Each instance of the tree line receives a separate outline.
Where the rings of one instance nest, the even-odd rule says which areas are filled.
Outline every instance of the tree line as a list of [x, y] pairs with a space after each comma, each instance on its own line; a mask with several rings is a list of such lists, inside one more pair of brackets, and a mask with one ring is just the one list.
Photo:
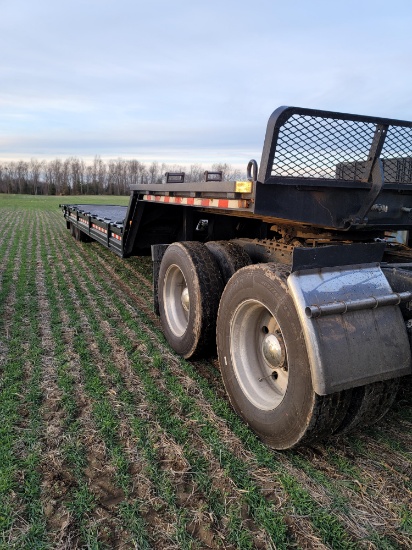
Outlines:
[[[92, 163], [88, 163], [80, 158], [71, 157], [64, 160], [58, 159], [47, 161], [41, 161], [37, 159], [0, 162], [0, 193], [59, 195], [105, 194], [112, 195], [129, 195], [129, 185], [139, 183], [156, 184], [165, 182], [164, 176], [166, 172], [186, 172], [185, 181], [191, 181], [198, 182], [203, 181], [205, 169], [201, 164], [195, 164], [188, 167], [155, 162], [148, 165], [137, 160], [126, 160], [121, 158], [105, 161], [96, 155]], [[242, 172], [226, 164], [215, 164], [211, 167], [211, 171], [222, 171], [224, 180], [236, 180], [245, 178]]]

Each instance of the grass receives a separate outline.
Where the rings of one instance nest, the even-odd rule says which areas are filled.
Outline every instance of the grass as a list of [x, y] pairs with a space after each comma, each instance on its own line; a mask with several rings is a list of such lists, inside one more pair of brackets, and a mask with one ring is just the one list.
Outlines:
[[[2, 308], [3, 322], [10, 316], [10, 328], [8, 332], [7, 354], [2, 370], [2, 389], [0, 399], [0, 412], [2, 420], [0, 431], [0, 441], [2, 472], [2, 478], [0, 496], [2, 513], [1, 522], [4, 526], [0, 540], [4, 543], [8, 540], [11, 546], [18, 548], [46, 548], [46, 527], [40, 495], [41, 477], [38, 472], [42, 451], [41, 437], [43, 424], [39, 411], [43, 398], [40, 386], [42, 372], [40, 336], [38, 317], [38, 307], [35, 275], [36, 253], [35, 249], [36, 243], [35, 239], [29, 240], [29, 234], [36, 235], [34, 220], [30, 223], [21, 223], [19, 240], [14, 241], [6, 269], [2, 291], [5, 301]], [[24, 528], [16, 528], [18, 517], [23, 512], [27, 523]], [[12, 314], [6, 311], [4, 305], [7, 301]]]
[[408, 548], [412, 531], [410, 467], [411, 392], [405, 389], [390, 415], [378, 426], [329, 443], [284, 453], [274, 452], [262, 444], [232, 410], [221, 389], [220, 374], [208, 360], [191, 363], [176, 356], [168, 346], [151, 311], [150, 260], [134, 258], [123, 261], [96, 243], [79, 244], [71, 238], [57, 204], [65, 202], [97, 202], [127, 204], [127, 198], [0, 196], [0, 272], [0, 506], [0, 548], [183, 548], [192, 549], [215, 548], [243, 549], [262, 548]]
[[[182, 535], [185, 531], [182, 527], [187, 521], [183, 515], [176, 510], [176, 495], [166, 475], [158, 467], [158, 461], [155, 448], [148, 433], [148, 425], [141, 420], [133, 423], [135, 434], [148, 462], [147, 469], [148, 475], [155, 487], [158, 495], [163, 498], [172, 511], [178, 517], [176, 539], [183, 543]], [[133, 405], [133, 396], [127, 390], [120, 374], [110, 361], [111, 350], [103, 333], [99, 322], [93, 312], [96, 305], [86, 301], [84, 289], [90, 286], [89, 281], [85, 280], [83, 285], [75, 285], [79, 298], [80, 305], [89, 311], [88, 318], [94, 337], [98, 343], [105, 366], [111, 377], [111, 381], [115, 385], [119, 398], [123, 400], [122, 406], [136, 417], [138, 413]], [[164, 399], [156, 390], [156, 386], [149, 376], [143, 377], [144, 364], [138, 356], [134, 361], [134, 368], [139, 370], [149, 403], [157, 415], [160, 424], [167, 434], [179, 444], [184, 445], [185, 439], [188, 435], [182, 422], [171, 414]], [[205, 480], [210, 478], [205, 475], [205, 463], [200, 455], [194, 449], [184, 448], [183, 453], [188, 462], [193, 473], [193, 478], [204, 493], [212, 493], [213, 491]], [[215, 491], [209, 509], [212, 514], [218, 515], [216, 501], [223, 496]], [[159, 356], [154, 356], [154, 364], [159, 363]], [[125, 342], [122, 332], [119, 330], [119, 337]], [[103, 304], [97, 299], [98, 304], [104, 312]], [[133, 345], [129, 340], [128, 347], [133, 350]], [[104, 320], [110, 320], [110, 316], [104, 316]], [[119, 327], [114, 324], [113, 328], [118, 331]], [[76, 268], [80, 271], [80, 267], [76, 263]], [[95, 290], [92, 285], [91, 291]]]

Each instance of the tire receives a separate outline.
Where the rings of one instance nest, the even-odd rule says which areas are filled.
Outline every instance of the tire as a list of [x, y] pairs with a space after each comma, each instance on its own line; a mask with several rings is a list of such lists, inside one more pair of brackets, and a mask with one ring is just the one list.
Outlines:
[[374, 424], [384, 417], [393, 404], [399, 389], [399, 378], [395, 378], [387, 381], [380, 381], [356, 388], [353, 388], [350, 402], [347, 413], [344, 418], [341, 424], [336, 431], [336, 434], [341, 435], [354, 431], [356, 429]]
[[198, 242], [172, 243], [167, 249], [160, 264], [158, 284], [158, 295], [160, 319], [166, 339], [176, 352], [186, 358], [214, 353], [216, 349], [215, 337], [217, 312], [220, 298], [223, 288], [223, 282], [217, 264], [208, 249], [202, 244]]
[[82, 231], [81, 231], [79, 227], [75, 226], [71, 223], [70, 226], [70, 230], [71, 234], [76, 241], [83, 242], [90, 242], [91, 238], [86, 234]]
[[235, 272], [244, 267], [252, 264], [250, 257], [244, 249], [239, 245], [230, 241], [212, 241], [205, 244], [214, 257], [219, 267], [220, 272], [225, 285]]
[[81, 237], [82, 234], [79, 228], [73, 224], [71, 224], [71, 229], [70, 227], [71, 234], [76, 241], [80, 241], [82, 240]]
[[219, 308], [217, 324], [217, 346], [223, 381], [232, 406], [236, 411], [267, 445], [276, 449], [287, 449], [318, 440], [333, 434], [342, 421], [349, 405], [351, 392], [340, 392], [326, 396], [318, 396], [313, 388], [307, 351], [298, 316], [286, 284], [287, 272], [285, 267], [270, 263], [249, 266], [237, 271], [229, 281], [223, 293]]
[[84, 232], [79, 229], [79, 236], [78, 240], [81, 242], [88, 243], [92, 241], [92, 239]]

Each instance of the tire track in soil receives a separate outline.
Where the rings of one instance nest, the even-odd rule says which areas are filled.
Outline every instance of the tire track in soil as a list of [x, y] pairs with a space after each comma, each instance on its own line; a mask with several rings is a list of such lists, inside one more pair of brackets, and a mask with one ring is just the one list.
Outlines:
[[[109, 544], [110, 548], [119, 548], [117, 538], [105, 539], [107, 535], [106, 527], [110, 535], [116, 533], [118, 529], [118, 520], [113, 512], [116, 502], [123, 499], [123, 492], [118, 490], [112, 482], [113, 472], [111, 465], [107, 464], [105, 455], [106, 451], [104, 444], [97, 434], [92, 415], [92, 405], [88, 396], [85, 392], [80, 357], [74, 350], [74, 343], [75, 335], [70, 326], [70, 319], [65, 309], [65, 305], [60, 294], [60, 290], [63, 283], [60, 279], [54, 255], [57, 251], [53, 246], [52, 238], [54, 228], [53, 224], [49, 223], [46, 238], [52, 260], [50, 263], [55, 293], [57, 297], [62, 327], [62, 332], [61, 336], [66, 346], [71, 375], [75, 381], [76, 401], [78, 414], [77, 419], [80, 425], [80, 441], [82, 448], [86, 450], [86, 466], [84, 470], [85, 479], [96, 499], [96, 505], [88, 517], [89, 531], [95, 530], [101, 535], [100, 542]], [[63, 518], [64, 511], [70, 501], [70, 490], [78, 485], [78, 481], [74, 477], [70, 467], [67, 463], [63, 461], [63, 469], [59, 473], [55, 483], [57, 491], [63, 489], [64, 493], [58, 500]], [[81, 548], [85, 542], [81, 540], [77, 525], [72, 521], [65, 528], [67, 535], [65, 542], [67, 548]], [[52, 477], [56, 472], [49, 472]], [[100, 525], [105, 525], [101, 530]]]
[[[380, 510], [375, 505], [373, 498], [369, 498], [369, 503], [374, 510], [374, 514], [363, 514], [365, 516], [373, 518], [376, 517], [377, 521], [371, 520], [366, 523], [367, 527], [363, 529], [359, 528], [356, 517], [359, 513], [360, 515], [365, 506], [365, 497], [361, 494], [359, 495], [356, 490], [345, 487], [345, 480], [338, 470], [334, 471], [333, 479], [338, 482], [341, 481], [340, 486], [340, 490], [346, 498], [351, 504], [347, 512], [337, 514], [342, 523], [346, 524], [350, 531], [359, 541], [368, 536], [370, 530], [382, 524]], [[304, 486], [311, 487], [311, 493], [315, 500], [322, 503], [327, 506], [331, 506], [331, 498], [328, 494], [328, 491], [319, 491], [318, 481], [312, 479], [305, 473], [294, 468], [290, 469], [290, 464], [283, 464], [300, 482]], [[109, 269], [110, 278], [117, 281], [118, 286], [120, 286], [132, 300], [140, 305], [142, 299], [132, 291], [126, 288], [127, 286], [113, 270]], [[391, 517], [387, 519], [387, 525], [393, 525], [394, 519], [395, 518]], [[399, 535], [392, 530], [392, 537], [398, 539]], [[327, 464], [328, 476], [331, 471], [330, 464]], [[382, 528], [378, 530], [382, 533]], [[365, 544], [370, 544], [365, 541]]]
[[[149, 515], [152, 531], [155, 532], [157, 540], [156, 549], [161, 542], [161, 548], [171, 548], [170, 531], [170, 525], [174, 531], [172, 523], [168, 525], [162, 522], [161, 518], [156, 519], [157, 513], [155, 508], [164, 508], [164, 503], [159, 502], [158, 498], [149, 494], [150, 487], [148, 486], [148, 482], [138, 470], [141, 470], [142, 456], [139, 457], [134, 447], [136, 447], [135, 442], [131, 443], [129, 438], [125, 447], [134, 460], [132, 466], [132, 472], [139, 480], [139, 486], [135, 487], [135, 496], [148, 496], [148, 500], [151, 504], [152, 509]], [[96, 356], [98, 367], [102, 377], [107, 378], [107, 376], [100, 366], [101, 363], [96, 344], [93, 340], [93, 334], [88, 330], [91, 342], [90, 349]], [[125, 435], [129, 429], [123, 418], [120, 428], [121, 437], [124, 442]], [[120, 409], [113, 398], [116, 392], [110, 388], [108, 395], [114, 403], [116, 411]], [[63, 264], [63, 259], [60, 252], [65, 248], [55, 244], [55, 248], [59, 251], [59, 262]], [[77, 304], [77, 311], [79, 316], [83, 316], [85, 322], [85, 319], [80, 304]], [[70, 276], [70, 272], [64, 267], [65, 274]], [[162, 535], [165, 540], [161, 541]], [[143, 415], [147, 414], [143, 410]], [[146, 483], [141, 483], [143, 479]]]
[[[190, 484], [190, 474], [187, 465], [182, 467], [182, 458], [185, 451], [164, 433], [159, 443], [165, 467], [172, 467], [172, 473], [175, 478], [174, 483], [178, 488], [178, 500], [185, 503], [186, 511], [189, 504], [195, 517], [199, 515], [195, 510], [204, 507], [204, 503], [196, 499], [196, 487]], [[117, 362], [116, 366], [121, 373], [126, 386], [134, 392], [139, 388], [139, 394], [142, 394], [139, 386], [141, 382], [136, 379], [136, 374], [131, 368], [126, 352], [121, 346], [120, 342], [115, 338], [108, 322], [102, 319], [101, 324], [107, 338], [115, 351], [114, 359], [119, 352], [122, 359], [121, 363]], [[227, 494], [227, 499], [234, 501], [242, 497], [241, 493], [233, 493], [234, 488], [225, 478], [226, 474], [216, 460], [207, 449], [198, 450], [207, 460], [213, 468], [213, 477], [219, 479], [220, 483], [215, 484], [222, 486]], [[200, 518], [197, 517], [193, 529], [198, 535], [203, 537], [203, 543], [210, 545], [211, 541], [210, 536], [205, 537], [208, 533], [204, 528], [200, 529]], [[90, 303], [87, 311], [98, 311], [99, 307], [90, 292], [86, 290], [85, 284], [81, 284]], [[256, 539], [255, 548], [266, 548], [269, 542], [262, 533], [260, 539]], [[207, 524], [208, 516], [203, 513], [203, 521]], [[84, 269], [80, 269], [81, 275], [85, 276]], [[145, 409], [150, 408], [148, 404], [144, 404]], [[117, 408], [122, 407], [119, 402]], [[199, 440], [195, 446], [199, 447]], [[223, 539], [223, 535], [216, 537]], [[126, 366], [122, 365], [124, 359]], [[90, 334], [91, 339], [94, 334]], [[112, 311], [111, 315], [116, 313]], [[181, 492], [179, 495], [179, 487]]]
[[[215, 416], [215, 414], [208, 403], [202, 403], [202, 407], [207, 409], [207, 416], [213, 423], [218, 424], [221, 432], [223, 432], [222, 438], [227, 442], [230, 440], [233, 447], [233, 441], [236, 440], [236, 450], [235, 454], [247, 462], [254, 463], [255, 459], [249, 452], [245, 450], [242, 444], [227, 427], [226, 423], [220, 418]], [[113, 279], [116, 279], [115, 274], [110, 273], [110, 279], [105, 283], [112, 287], [112, 292], [117, 294], [119, 298], [128, 311], [136, 317], [136, 312], [132, 306], [125, 300], [123, 294], [118, 292], [117, 285], [113, 285]], [[319, 494], [323, 495], [324, 503], [330, 504], [330, 498], [314, 483], [305, 476], [303, 481], [306, 486], [311, 485], [314, 492], [314, 496], [319, 500]], [[294, 522], [305, 523], [302, 529], [297, 528], [296, 532], [302, 531], [302, 539], [307, 538], [308, 534], [312, 531], [312, 527], [304, 518], [296, 517], [289, 520], [292, 525]], [[178, 361], [167, 349], [158, 342], [156, 342], [168, 360], [168, 364], [173, 363], [179, 369]], [[260, 480], [265, 475], [267, 481], [266, 486], [273, 486], [273, 472], [268, 472], [261, 468], [259, 475]], [[193, 380], [184, 375], [184, 380], [180, 379], [180, 382], [187, 388], [188, 392], [192, 391], [195, 384]], [[294, 476], [302, 478], [302, 473], [293, 468], [285, 460], [285, 466]], [[88, 271], [93, 280], [95, 271], [91, 271], [90, 262], [84, 261], [83, 271]], [[73, 243], [73, 249], [77, 248], [81, 250], [82, 246], [77, 246], [77, 243]], [[152, 339], [157, 340], [157, 336], [149, 331]], [[181, 372], [174, 372], [179, 377], [183, 376]], [[313, 540], [316, 540], [317, 536], [314, 533]], [[87, 253], [87, 245], [83, 250]], [[148, 330], [146, 326], [142, 326], [144, 330]], [[161, 373], [159, 373], [159, 381], [161, 378]], [[319, 541], [319, 547], [323, 547]], [[95, 262], [94, 267], [97, 267]]]

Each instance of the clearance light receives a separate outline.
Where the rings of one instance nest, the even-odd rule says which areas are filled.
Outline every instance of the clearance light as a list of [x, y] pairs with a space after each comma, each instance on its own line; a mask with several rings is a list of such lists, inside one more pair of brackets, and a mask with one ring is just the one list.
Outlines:
[[252, 182], [250, 181], [236, 181], [235, 192], [240, 193], [251, 193], [252, 191]]

